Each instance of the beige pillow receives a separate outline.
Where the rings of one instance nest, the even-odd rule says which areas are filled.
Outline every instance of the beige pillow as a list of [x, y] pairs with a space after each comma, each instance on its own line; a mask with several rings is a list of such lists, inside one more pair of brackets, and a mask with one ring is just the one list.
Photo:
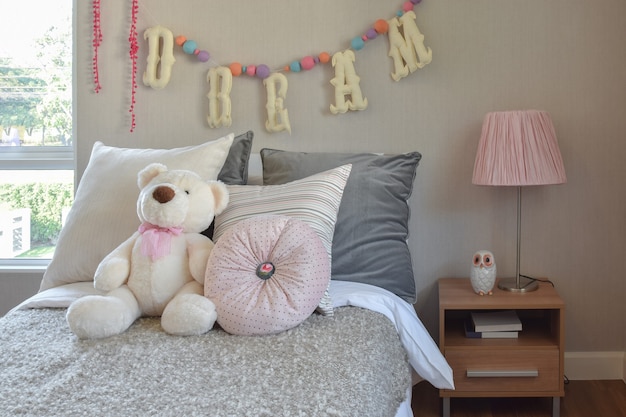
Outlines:
[[215, 180], [224, 164], [235, 135], [230, 134], [219, 139], [199, 145], [172, 149], [138, 149], [110, 147], [98, 142], [94, 144], [90, 160], [77, 189], [73, 205], [59, 236], [55, 252], [41, 282], [40, 291], [66, 284], [92, 280], [96, 267], [105, 256], [135, 232], [140, 224], [136, 210], [136, 203], [139, 192], [137, 181], [137, 173], [149, 163], [158, 162], [163, 163], [171, 169], [186, 169], [194, 171], [207, 180]]

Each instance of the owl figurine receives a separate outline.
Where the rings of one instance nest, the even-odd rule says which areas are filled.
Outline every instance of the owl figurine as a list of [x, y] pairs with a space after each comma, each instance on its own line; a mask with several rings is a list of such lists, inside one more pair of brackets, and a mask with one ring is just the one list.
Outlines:
[[482, 296], [486, 294], [491, 295], [493, 294], [492, 290], [494, 286], [496, 278], [496, 265], [494, 256], [489, 250], [479, 250], [473, 256], [473, 262], [470, 277], [471, 284], [474, 292]]

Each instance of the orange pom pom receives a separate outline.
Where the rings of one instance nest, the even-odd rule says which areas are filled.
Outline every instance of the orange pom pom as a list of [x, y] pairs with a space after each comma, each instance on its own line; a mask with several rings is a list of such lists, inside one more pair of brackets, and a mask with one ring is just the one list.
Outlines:
[[242, 74], [242, 69], [243, 69], [241, 64], [237, 62], [236, 62], [229, 65], [229, 68], [233, 76], [238, 76]]
[[386, 20], [380, 19], [374, 23], [374, 28], [377, 33], [382, 34], [387, 33], [388, 29], [388, 24]]
[[175, 38], [175, 42], [178, 46], [182, 46], [185, 42], [187, 40], [185, 36], [180, 35]]
[[318, 57], [320, 63], [325, 64], [329, 62], [330, 61], [330, 57], [329, 53], [325, 52], [321, 52]]

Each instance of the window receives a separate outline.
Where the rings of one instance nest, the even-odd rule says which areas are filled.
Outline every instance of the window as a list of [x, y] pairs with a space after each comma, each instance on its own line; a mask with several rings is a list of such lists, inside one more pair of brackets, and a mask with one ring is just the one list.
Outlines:
[[22, 260], [27, 263], [51, 258], [59, 232], [73, 199], [74, 179], [74, 160], [72, 126], [72, 0], [1, 0], [3, 20], [0, 29], [0, 101], [0, 264], [5, 265]]

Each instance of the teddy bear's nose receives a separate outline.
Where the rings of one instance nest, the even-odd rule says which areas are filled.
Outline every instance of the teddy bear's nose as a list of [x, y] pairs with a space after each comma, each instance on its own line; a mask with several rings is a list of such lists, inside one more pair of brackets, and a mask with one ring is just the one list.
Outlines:
[[166, 203], [170, 201], [174, 198], [175, 194], [175, 192], [172, 188], [165, 186], [158, 186], [153, 192], [153, 198], [161, 204]]

